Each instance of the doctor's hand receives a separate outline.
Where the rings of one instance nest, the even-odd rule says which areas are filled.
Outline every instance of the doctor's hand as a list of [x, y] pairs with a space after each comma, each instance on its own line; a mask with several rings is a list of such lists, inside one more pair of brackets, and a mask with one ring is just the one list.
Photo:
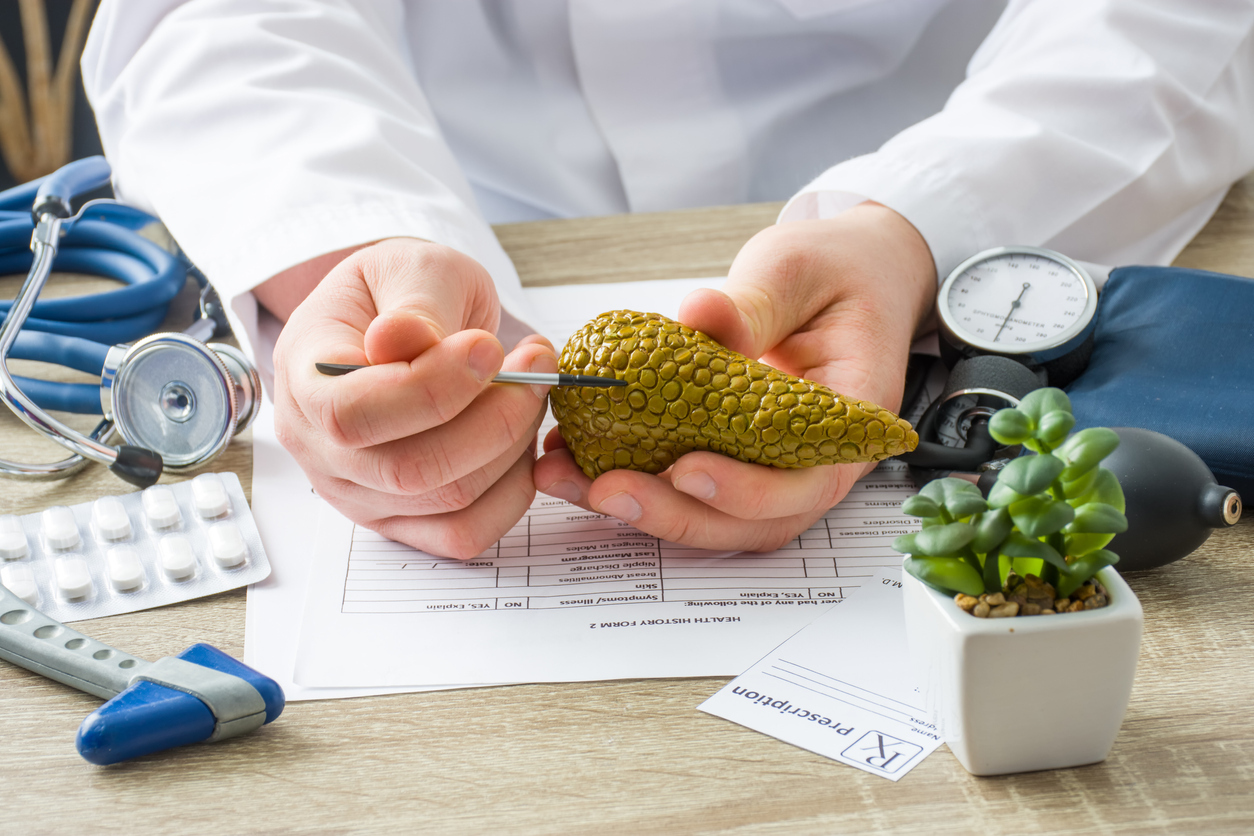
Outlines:
[[[551, 345], [540, 336], [527, 337], [507, 357], [495, 335], [500, 309], [491, 277], [476, 261], [454, 250], [415, 239], [392, 239], [361, 249], [334, 266], [291, 313], [274, 350], [276, 435], [305, 471], [316, 491], [348, 518], [387, 537], [435, 554], [465, 559], [477, 555], [503, 535], [524, 513], [535, 495], [532, 473], [537, 431], [546, 406], [547, 386], [491, 383], [499, 370], [556, 372], [558, 361]], [[282, 318], [284, 305], [273, 279], [258, 289], [259, 300]], [[316, 361], [370, 366], [339, 377], [323, 376], [314, 369]]]
[[[687, 296], [678, 318], [730, 348], [795, 375], [821, 383], [840, 393], [899, 410], [910, 345], [930, 316], [936, 292], [935, 266], [928, 246], [914, 227], [898, 214], [878, 204], [864, 203], [832, 219], [790, 222], [767, 228], [748, 242], [735, 259], [722, 292], [702, 289]], [[703, 451], [689, 452], [659, 476], [617, 469], [590, 481], [580, 470], [555, 429], [545, 441], [545, 454], [535, 465], [535, 483], [541, 491], [626, 521], [647, 533], [668, 540], [708, 549], [764, 551], [778, 548], [810, 526], [848, 493], [853, 483], [875, 465], [855, 464], [781, 470]]]

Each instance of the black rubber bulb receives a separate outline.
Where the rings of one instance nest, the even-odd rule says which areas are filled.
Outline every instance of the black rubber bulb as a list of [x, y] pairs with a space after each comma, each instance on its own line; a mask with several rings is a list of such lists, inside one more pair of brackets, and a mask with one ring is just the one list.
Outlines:
[[1127, 531], [1116, 536], [1107, 548], [1119, 555], [1120, 560], [1116, 567], [1121, 573], [1158, 567], [1186, 556], [1202, 545], [1214, 529], [1231, 526], [1240, 519], [1242, 504], [1237, 491], [1219, 485], [1207, 465], [1188, 447], [1166, 435], [1140, 428], [1112, 428], [1121, 438], [1120, 446], [1101, 463], [1118, 477], [1126, 499]]

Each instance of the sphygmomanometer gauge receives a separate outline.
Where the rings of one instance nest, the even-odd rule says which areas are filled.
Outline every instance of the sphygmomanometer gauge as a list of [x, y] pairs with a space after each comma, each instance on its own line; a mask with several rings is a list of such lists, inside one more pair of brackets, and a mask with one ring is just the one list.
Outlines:
[[1096, 316], [1097, 289], [1093, 279], [1082, 266], [1060, 253], [1037, 247], [1018, 246], [989, 249], [964, 261], [944, 281], [938, 295], [942, 355], [950, 367], [961, 358], [996, 354], [1048, 372], [1050, 385], [1065, 386], [1087, 363]]
[[943, 282], [938, 294], [940, 353], [948, 371], [943, 390], [916, 422], [921, 441], [915, 452], [898, 457], [914, 468], [933, 472], [974, 471], [1001, 454], [987, 431], [987, 421], [997, 409], [1017, 405], [1024, 394], [1042, 386], [1065, 387], [1083, 371], [1091, 355], [1096, 321], [1097, 287], [1092, 277], [1081, 265], [1056, 251], [1028, 246], [1008, 246], [983, 251], [962, 262]]

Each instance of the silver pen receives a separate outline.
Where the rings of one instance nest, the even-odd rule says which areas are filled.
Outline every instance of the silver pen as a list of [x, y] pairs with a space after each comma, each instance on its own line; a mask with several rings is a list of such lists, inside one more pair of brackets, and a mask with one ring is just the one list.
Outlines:
[[[493, 378], [493, 382], [508, 383], [525, 383], [558, 386], [612, 387], [628, 385], [626, 380], [586, 375], [577, 375], [557, 373], [509, 372], [501, 371]], [[336, 376], [366, 367], [360, 365], [325, 363], [315, 363], [316, 370], [325, 375]]]

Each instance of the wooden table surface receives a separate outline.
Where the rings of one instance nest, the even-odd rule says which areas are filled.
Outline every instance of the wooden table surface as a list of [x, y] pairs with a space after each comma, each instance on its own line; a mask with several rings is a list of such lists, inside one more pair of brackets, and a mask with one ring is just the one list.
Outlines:
[[[1254, 519], [1247, 519], [1175, 565], [1128, 576], [1146, 615], [1140, 663], [1127, 717], [1108, 761], [1084, 768], [993, 778], [970, 777], [944, 747], [895, 784], [697, 711], [696, 706], [727, 680], [710, 678], [529, 685], [291, 704], [279, 721], [243, 739], [170, 751], [106, 769], [88, 764], [73, 749], [76, 728], [100, 701], [0, 662], [0, 737], [6, 752], [0, 772], [0, 831], [18, 834], [191, 832], [201, 834], [430, 832], [799, 834], [857, 832], [926, 833], [1254, 833], [1254, 616], [1245, 595], [1254, 592]], [[722, 274], [744, 240], [773, 220], [777, 205], [754, 206], [503, 226], [497, 230], [528, 285]], [[242, 653], [245, 595], [241, 590], [186, 604], [78, 624], [86, 634], [151, 660], [205, 640], [237, 656]], [[1234, 187], [1223, 207], [1177, 263], [1254, 277], [1254, 177]], [[0, 509], [27, 514], [51, 504], [74, 504], [128, 488], [95, 465], [67, 482], [0, 484]], [[0, 424], [0, 457], [36, 461], [59, 456], [6, 414]], [[251, 451], [245, 434], [215, 466], [250, 479]]]

